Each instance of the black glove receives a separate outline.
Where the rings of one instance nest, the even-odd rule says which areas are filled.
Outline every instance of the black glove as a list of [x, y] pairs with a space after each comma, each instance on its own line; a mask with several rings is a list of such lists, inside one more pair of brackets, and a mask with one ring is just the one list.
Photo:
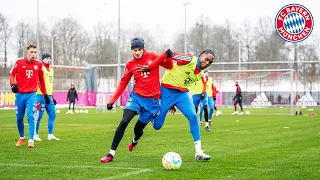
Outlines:
[[216, 97], [213, 97], [213, 100], [216, 100]]
[[18, 84], [12, 84], [11, 87], [13, 93], [17, 93], [19, 89], [17, 85]]
[[233, 99], [234, 102], [236, 99], [236, 95]]
[[166, 58], [169, 58], [173, 56], [173, 54], [171, 50], [169, 48], [166, 52]]
[[54, 105], [58, 104], [57, 103], [55, 99], [53, 99]]
[[44, 95], [45, 100], [46, 104], [50, 104], [50, 100], [48, 95]]
[[205, 98], [205, 94], [203, 93], [202, 92], [200, 99], [203, 100]]
[[109, 104], [108, 102], [107, 107], [107, 109], [110, 110], [112, 110], [113, 106], [113, 104]]

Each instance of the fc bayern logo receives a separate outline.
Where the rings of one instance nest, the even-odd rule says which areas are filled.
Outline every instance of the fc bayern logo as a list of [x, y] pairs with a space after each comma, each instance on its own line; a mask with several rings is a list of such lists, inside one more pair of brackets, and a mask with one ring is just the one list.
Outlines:
[[300, 42], [306, 39], [311, 33], [313, 29], [314, 25], [314, 21], [311, 12], [305, 7], [299, 4], [289, 4], [280, 9], [280, 10], [276, 16], [275, 21], [275, 28], [280, 37], [286, 41], [294, 43]]

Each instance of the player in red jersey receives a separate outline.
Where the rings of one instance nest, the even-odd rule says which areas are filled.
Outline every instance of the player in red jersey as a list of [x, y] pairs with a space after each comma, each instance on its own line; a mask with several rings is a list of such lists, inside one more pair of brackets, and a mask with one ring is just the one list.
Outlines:
[[[236, 90], [236, 94], [234, 98], [233, 97], [234, 105], [233, 103], [235, 111], [231, 114], [235, 115], [239, 114], [240, 115], [245, 114], [243, 113], [242, 100], [242, 94], [241, 89], [237, 81], [235, 82]], [[237, 105], [238, 103], [241, 109], [241, 113], [238, 113], [237, 108], [236, 104]]]
[[[144, 49], [144, 39], [137, 37], [131, 41], [131, 48], [133, 57], [127, 62], [124, 75], [121, 80], [121, 81], [113, 95], [110, 101], [107, 105], [108, 110], [112, 110], [113, 105], [125, 89], [131, 78], [133, 75], [135, 83], [134, 87], [133, 92], [131, 92], [127, 102], [124, 108], [124, 111], [122, 119], [115, 132], [110, 152], [100, 160], [105, 163], [112, 161], [115, 155], [116, 150], [124, 134], [126, 128], [129, 123], [135, 115], [139, 114], [139, 119], [135, 125], [134, 132], [138, 132], [133, 140], [133, 143], [129, 145], [129, 151], [132, 151], [137, 143], [137, 140], [143, 135], [143, 130], [148, 123], [159, 110], [160, 108], [160, 82], [159, 67], [154, 69], [149, 72], [141, 72], [140, 69], [141, 66], [151, 64], [158, 56], [156, 53], [149, 52]], [[172, 61], [164, 59], [160, 65], [168, 69], [172, 69], [173, 65]]]
[[44, 75], [42, 69], [42, 63], [36, 60], [37, 51], [37, 47], [34, 45], [28, 45], [27, 50], [26, 57], [22, 59], [18, 59], [13, 67], [10, 72], [9, 76], [10, 80], [10, 84], [12, 91], [16, 96], [15, 104], [17, 108], [16, 113], [16, 121], [20, 137], [15, 146], [21, 146], [25, 140], [24, 131], [24, 124], [23, 119], [26, 110], [27, 115], [29, 135], [28, 147], [33, 149], [34, 145], [34, 140], [35, 126], [34, 122], [36, 122], [35, 118], [37, 113], [36, 107], [37, 99], [36, 93], [39, 84], [40, 89], [44, 96], [47, 105], [51, 102], [47, 94], [45, 86]]

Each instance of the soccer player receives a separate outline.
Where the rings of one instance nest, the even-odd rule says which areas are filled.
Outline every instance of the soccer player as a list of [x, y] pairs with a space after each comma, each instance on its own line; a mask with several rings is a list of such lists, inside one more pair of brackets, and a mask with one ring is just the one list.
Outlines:
[[[238, 114], [241, 115], [245, 113], [243, 113], [242, 100], [242, 96], [241, 89], [237, 81], [235, 82], [236, 90], [236, 94], [233, 99], [234, 103], [233, 106], [234, 104], [234, 109], [235, 109], [234, 113], [231, 114], [236, 115]], [[239, 114], [237, 110], [237, 105], [238, 103], [241, 109], [241, 113]]]
[[26, 111], [27, 116], [29, 135], [28, 148], [34, 148], [35, 121], [35, 117], [37, 113], [36, 107], [37, 99], [36, 92], [38, 88], [38, 82], [41, 91], [44, 97], [46, 104], [50, 104], [50, 100], [47, 94], [45, 86], [44, 76], [42, 68], [42, 63], [36, 59], [37, 51], [37, 47], [34, 45], [28, 45], [27, 50], [26, 57], [22, 59], [18, 59], [13, 67], [10, 72], [9, 79], [10, 77], [10, 84], [12, 91], [16, 96], [15, 104], [17, 108], [16, 113], [16, 119], [18, 130], [20, 137], [15, 146], [22, 146], [25, 140], [24, 131], [24, 124], [23, 119]]
[[[191, 86], [194, 82], [198, 81], [202, 78], [203, 74], [202, 70], [210, 66], [214, 59], [214, 53], [210, 50], [204, 50], [198, 57], [169, 51], [171, 52], [172, 59], [178, 62], [174, 65], [172, 69], [166, 71], [161, 81], [161, 108], [159, 114], [158, 112], [153, 121], [152, 120], [154, 129], [159, 130], [163, 126], [167, 112], [175, 105], [185, 116], [189, 121], [190, 129], [193, 139], [196, 151], [195, 156], [195, 160], [208, 160], [212, 157], [203, 153], [201, 148], [200, 131], [197, 115], [193, 104], [189, 96], [188, 92]], [[153, 63], [147, 66], [143, 66], [140, 70], [146, 72], [158, 67], [159, 62], [163, 61], [166, 58], [168, 58], [169, 50], [160, 55]]]
[[[216, 96], [216, 89], [214, 85], [213, 86], [213, 81], [212, 77], [209, 77], [209, 74], [207, 70], [205, 70], [204, 73], [204, 75], [206, 83], [206, 90], [208, 98], [208, 103], [210, 111], [208, 118], [208, 123], [207, 125], [207, 121], [206, 123], [206, 127], [207, 127], [209, 123], [210, 127], [212, 124], [212, 117], [214, 113], [214, 108]], [[203, 106], [201, 104], [200, 113], [200, 125], [202, 125], [202, 115], [203, 111], [205, 111]], [[206, 113], [204, 113], [205, 115], [206, 118]]]
[[[69, 109], [68, 113], [73, 113], [74, 111], [75, 101], [79, 100], [78, 99], [78, 95], [76, 90], [74, 86], [75, 85], [71, 85], [71, 87], [68, 91], [67, 97], [67, 101], [69, 101]], [[71, 104], [73, 104], [73, 111], [70, 111]]]
[[49, 54], [43, 54], [42, 57], [42, 67], [41, 67], [44, 73], [45, 84], [46, 86], [46, 90], [50, 100], [50, 103], [48, 104], [45, 103], [45, 99], [38, 87], [37, 96], [37, 100], [40, 104], [40, 110], [38, 119], [36, 127], [36, 133], [34, 137], [35, 142], [36, 141], [42, 141], [38, 134], [42, 117], [44, 113], [45, 108], [49, 118], [48, 119], [48, 140], [61, 140], [53, 135], [54, 122], [56, 117], [56, 113], [55, 109], [56, 101], [53, 97], [53, 92], [52, 94], [53, 88], [53, 81], [54, 73], [53, 69], [50, 65], [51, 61], [51, 55]]
[[[208, 120], [208, 107], [207, 109], [208, 103], [208, 99], [206, 89], [207, 89], [206, 86], [207, 80], [205, 76], [204, 75], [201, 79], [201, 82], [200, 80], [193, 83], [192, 87], [191, 85], [192, 95], [193, 93], [192, 98], [196, 113], [198, 112], [198, 107], [200, 103], [201, 108], [204, 109], [205, 113], [206, 131], [209, 132], [210, 132], [210, 130]], [[202, 125], [202, 118], [200, 115], [200, 125]]]
[[[142, 65], [147, 65], [152, 63], [158, 56], [157, 54], [148, 51], [143, 48], [145, 44], [143, 38], [137, 37], [131, 40], [131, 48], [133, 57], [127, 62], [124, 74], [119, 85], [118, 86], [112, 97], [107, 105], [108, 110], [112, 110], [113, 105], [125, 89], [133, 75], [135, 83], [133, 90], [130, 95], [124, 108], [123, 116], [121, 121], [116, 130], [111, 146], [111, 151], [105, 156], [100, 161], [106, 163], [112, 161], [115, 155], [118, 146], [121, 140], [128, 125], [133, 118], [135, 116], [139, 114], [139, 120], [134, 128], [136, 136], [133, 140], [136, 144], [138, 139], [142, 136], [143, 130], [148, 123], [159, 110], [160, 108], [160, 87], [159, 66], [158, 66], [149, 72], [141, 72], [139, 67]], [[169, 69], [173, 67], [172, 61], [161, 60], [160, 65]], [[129, 146], [129, 151], [133, 150], [135, 146]]]

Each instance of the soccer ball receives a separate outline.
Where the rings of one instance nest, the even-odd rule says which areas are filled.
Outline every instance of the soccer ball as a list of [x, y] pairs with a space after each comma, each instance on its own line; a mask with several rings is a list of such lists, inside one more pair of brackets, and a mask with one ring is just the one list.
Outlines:
[[245, 111], [245, 114], [249, 115], [251, 113], [248, 111], [249, 110]]
[[56, 109], [56, 113], [60, 113], [60, 112], [59, 108], [57, 111]]
[[182, 163], [182, 160], [179, 154], [175, 152], [170, 152], [166, 153], [162, 159], [162, 164], [165, 169], [170, 170], [176, 170], [180, 168]]
[[75, 113], [79, 113], [79, 110], [75, 110]]
[[89, 110], [84, 110], [84, 114], [85, 112], [87, 115], [88, 111]]
[[83, 110], [82, 109], [78, 112], [83, 113]]

